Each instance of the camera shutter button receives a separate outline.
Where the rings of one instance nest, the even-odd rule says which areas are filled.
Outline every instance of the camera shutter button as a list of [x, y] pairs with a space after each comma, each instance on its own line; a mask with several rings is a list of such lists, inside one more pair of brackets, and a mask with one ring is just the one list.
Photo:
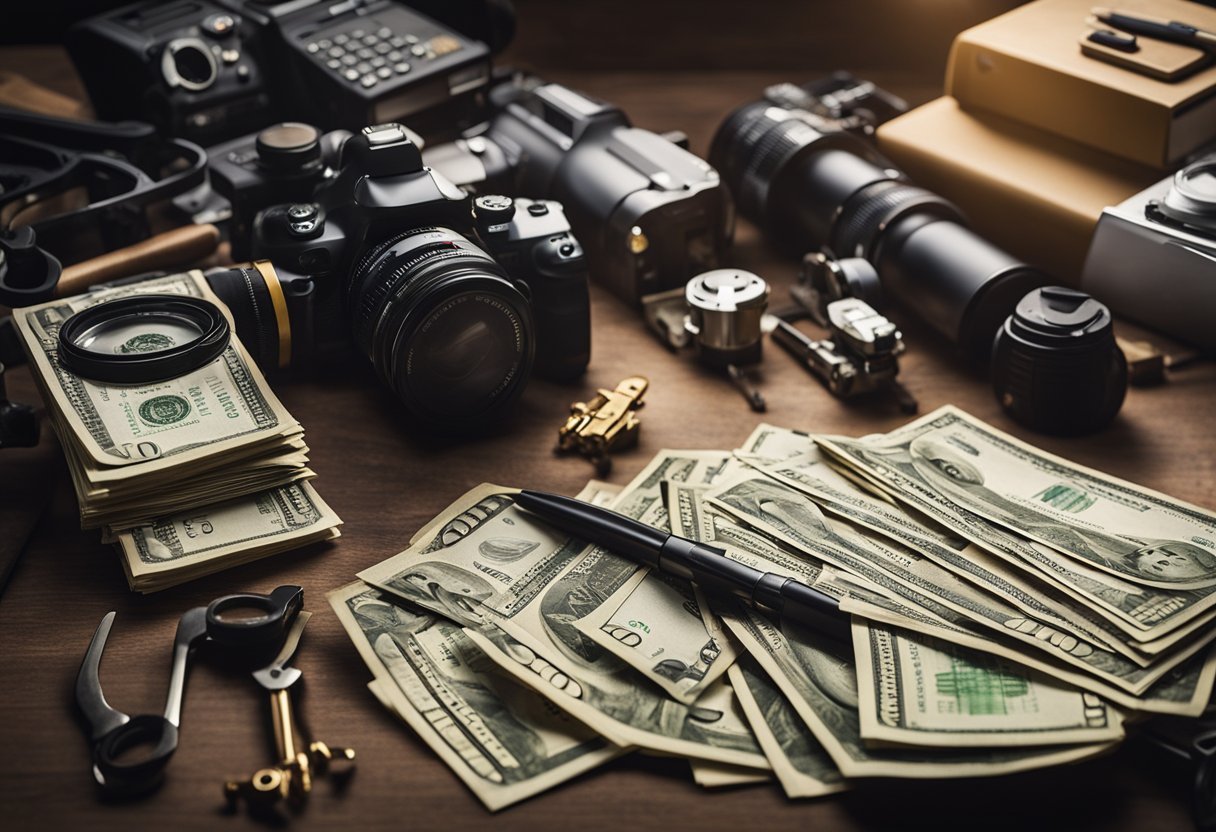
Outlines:
[[233, 16], [226, 14], [221, 13], [208, 16], [201, 22], [201, 29], [207, 34], [216, 38], [221, 38], [226, 37], [233, 32], [237, 24], [237, 22]]
[[543, 216], [549, 214], [549, 209], [548, 205], [542, 202], [535, 202], [528, 206], [528, 213], [533, 216]]

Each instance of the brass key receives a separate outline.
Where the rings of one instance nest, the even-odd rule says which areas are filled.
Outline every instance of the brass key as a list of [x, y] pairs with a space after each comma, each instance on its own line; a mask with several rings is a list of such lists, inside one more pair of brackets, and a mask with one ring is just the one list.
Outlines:
[[305, 750], [303, 736], [296, 726], [291, 690], [302, 674], [299, 669], [284, 666], [294, 651], [310, 613], [301, 612], [279, 656], [268, 666], [252, 674], [261, 686], [270, 692], [271, 714], [278, 761], [276, 765], [258, 770], [246, 781], [227, 781], [224, 790], [231, 806], [243, 798], [254, 811], [269, 811], [282, 802], [294, 811], [302, 806], [311, 790], [314, 771], [319, 775], [331, 774], [336, 777], [347, 777], [353, 770], [355, 754], [354, 749], [342, 748], [333, 751], [324, 743], [314, 742]]

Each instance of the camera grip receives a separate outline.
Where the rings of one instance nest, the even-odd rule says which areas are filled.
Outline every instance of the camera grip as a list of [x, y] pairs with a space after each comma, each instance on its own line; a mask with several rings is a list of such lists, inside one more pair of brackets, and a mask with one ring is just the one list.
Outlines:
[[563, 242], [549, 242], [537, 247], [534, 253], [534, 267], [526, 282], [530, 290], [537, 345], [534, 375], [549, 381], [565, 382], [574, 380], [584, 373], [590, 361], [590, 307], [587, 268], [577, 243], [573, 254], [562, 254], [562, 247], [571, 245], [569, 238]]

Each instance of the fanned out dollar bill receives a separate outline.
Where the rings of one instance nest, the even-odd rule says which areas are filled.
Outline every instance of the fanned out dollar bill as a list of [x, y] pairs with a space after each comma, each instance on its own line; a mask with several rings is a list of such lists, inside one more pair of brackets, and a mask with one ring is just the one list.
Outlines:
[[[302, 427], [283, 407], [234, 333], [220, 357], [185, 376], [150, 384], [110, 385], [78, 377], [60, 364], [58, 354], [59, 327], [80, 310], [142, 293], [180, 295], [209, 300], [227, 313], [200, 271], [191, 271], [13, 310], [13, 321], [64, 452], [78, 500], [83, 528], [103, 527], [104, 539], [118, 543], [129, 584], [138, 591], [155, 591], [215, 571], [312, 542], [335, 538], [341, 521], [305, 481], [312, 479]], [[120, 352], [138, 351], [150, 333], [145, 331], [115, 349]], [[173, 333], [153, 333], [172, 344]]]
[[1070, 688], [1011, 662], [927, 637], [855, 619], [852, 628], [856, 662], [861, 736], [867, 741], [943, 747], [994, 747], [1105, 742], [1123, 738], [1122, 715], [1094, 694]]
[[[734, 452], [663, 450], [623, 489], [591, 483], [580, 496], [654, 527], [700, 541], [753, 568], [796, 579], [834, 600], [851, 619], [851, 641], [841, 642], [655, 571], [561, 533], [514, 506], [515, 489], [485, 484], [461, 497], [415, 535], [408, 550], [359, 574], [381, 602], [449, 623], [501, 678], [533, 693], [612, 748], [687, 757], [697, 783], [713, 789], [774, 779], [789, 797], [818, 797], [839, 791], [859, 777], [941, 778], [990, 776], [1079, 761], [1107, 752], [1122, 740], [1127, 711], [1197, 715], [1209, 700], [1216, 680], [1215, 576], [1202, 555], [1175, 544], [1206, 547], [1208, 512], [1041, 455], [957, 411], [943, 411], [884, 437], [823, 438], [762, 423]], [[1097, 561], [1130, 546], [1155, 575], [1135, 581], [1130, 562]], [[986, 466], [967, 471], [938, 445], [955, 450], [960, 443], [979, 449]], [[1127, 506], [1150, 513], [1173, 538], [1134, 528]], [[1038, 509], [1036, 501], [1049, 505], [1032, 522], [1060, 525], [1027, 533], [1014, 509]], [[399, 714], [411, 712], [381, 679], [378, 692]], [[964, 488], [930, 489], [939, 477], [973, 480]], [[1104, 500], [1100, 522], [1088, 523], [1084, 513]], [[950, 430], [916, 443], [943, 418]], [[559, 781], [531, 779], [527, 795]], [[962, 504], [978, 492], [987, 503], [981, 507]]]
[[492, 812], [532, 796], [617, 757], [625, 751], [553, 708], [542, 698], [503, 673], [469, 639], [460, 626], [444, 618], [413, 609], [359, 581], [328, 594], [330, 604], [375, 678], [375, 694], [421, 737]]
[[[572, 622], [593, 612], [640, 568], [633, 562], [570, 538], [514, 507], [512, 490], [487, 484], [471, 491], [451, 507], [406, 551], [358, 574], [362, 580], [404, 600], [457, 621], [490, 658], [559, 707], [618, 744], [728, 764], [762, 768], [768, 766], [725, 683], [710, 687], [692, 706], [677, 701], [579, 631]], [[662, 509], [662, 501], [639, 501], [636, 510]]]
[[733, 613], [722, 612], [725, 622], [775, 683], [845, 777], [882, 777], [937, 778], [991, 776], [1085, 759], [1111, 750], [1118, 743], [1112, 742], [1020, 748], [958, 746], [946, 748], [870, 748], [862, 738], [856, 667], [850, 648], [786, 622], [777, 623], [752, 610], [737, 605]]

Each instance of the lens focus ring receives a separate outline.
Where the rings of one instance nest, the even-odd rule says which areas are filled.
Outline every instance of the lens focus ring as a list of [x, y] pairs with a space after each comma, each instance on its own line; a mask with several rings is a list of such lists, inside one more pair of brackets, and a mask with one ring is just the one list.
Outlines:
[[842, 207], [840, 216], [836, 224], [830, 246], [836, 255], [842, 257], [866, 257], [873, 263], [876, 244], [882, 231], [896, 218], [914, 210], [920, 213], [961, 220], [959, 213], [951, 203], [927, 190], [894, 180], [883, 180], [860, 190]]

